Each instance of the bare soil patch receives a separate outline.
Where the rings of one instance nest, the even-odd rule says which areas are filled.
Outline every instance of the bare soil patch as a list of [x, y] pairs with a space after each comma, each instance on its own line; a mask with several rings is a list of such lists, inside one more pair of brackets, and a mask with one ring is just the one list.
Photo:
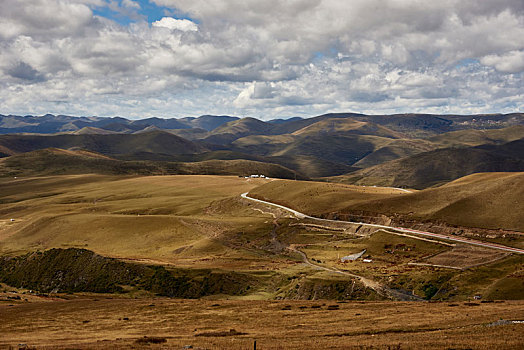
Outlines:
[[468, 245], [458, 245], [450, 250], [440, 253], [425, 260], [425, 263], [456, 268], [465, 269], [490, 263], [501, 259], [509, 255], [510, 253]]

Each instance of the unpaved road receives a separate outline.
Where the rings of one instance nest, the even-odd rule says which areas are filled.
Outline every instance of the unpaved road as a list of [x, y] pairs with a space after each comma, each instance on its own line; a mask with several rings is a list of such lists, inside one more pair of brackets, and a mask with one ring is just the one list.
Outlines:
[[328, 267], [316, 264], [310, 261], [306, 254], [302, 251], [296, 248], [293, 244], [288, 247], [288, 249], [301, 255], [303, 259], [304, 263], [309, 265], [316, 269], [324, 270], [330, 272], [345, 275], [354, 278], [358, 279], [365, 286], [374, 290], [380, 295], [404, 301], [424, 300], [416, 296], [410, 294], [406, 294], [396, 290], [390, 288], [380, 283], [370, 279], [331, 267]]
[[[521, 249], [488, 242], [474, 240], [460, 237], [434, 233], [398, 227], [358, 222], [347, 222], [353, 224], [379, 228], [423, 236], [452, 241], [489, 248], [501, 250], [519, 254], [524, 254], [524, 249]], [[284, 206], [270, 202], [261, 200], [255, 198], [249, 197], [247, 192], [240, 195], [242, 196], [240, 197], [253, 201], [279, 208], [290, 212], [298, 218], [301, 219], [309, 219], [326, 222], [342, 223], [338, 220], [325, 219], [313, 217]]]
[[[313, 263], [307, 256], [305, 252], [299, 250], [295, 244], [287, 245], [279, 241], [277, 237], [276, 231], [279, 225], [277, 216], [271, 212], [266, 212], [257, 208], [253, 208], [253, 209], [262, 213], [271, 215], [273, 218], [273, 229], [271, 233], [271, 244], [273, 247], [272, 251], [276, 253], [285, 249], [297, 253], [301, 256], [304, 263], [316, 269], [326, 271], [351, 277], [359, 280], [364, 286], [372, 289], [382, 296], [403, 301], [419, 301], [423, 299], [411, 294], [401, 292], [390, 288], [378, 282], [368, 278], [345, 271], [340, 270], [333, 267], [328, 267]], [[272, 205], [273, 203], [257, 200], [253, 198], [247, 197], [247, 193], [240, 195], [244, 198], [257, 201], [266, 204]], [[274, 204], [280, 208], [289, 211], [296, 215], [296, 213], [303, 215], [305, 215], [282, 206]]]

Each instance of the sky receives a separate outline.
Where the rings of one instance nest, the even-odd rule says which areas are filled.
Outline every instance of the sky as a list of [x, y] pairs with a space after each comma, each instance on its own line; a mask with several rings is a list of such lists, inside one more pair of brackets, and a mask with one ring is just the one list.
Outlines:
[[297, 116], [306, 117], [332, 112], [352, 112], [372, 114], [410, 113], [464, 114], [524, 112], [524, 0], [350, 0], [23, 0], [0, 0], [0, 114], [35, 115], [49, 113], [82, 116], [119, 116], [135, 119], [151, 117], [183, 117], [207, 114], [255, 117], [264, 120]]

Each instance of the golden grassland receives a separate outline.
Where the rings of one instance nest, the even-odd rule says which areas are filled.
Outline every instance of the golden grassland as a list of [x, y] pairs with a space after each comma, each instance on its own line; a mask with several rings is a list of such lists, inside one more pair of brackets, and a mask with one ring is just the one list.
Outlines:
[[[524, 320], [524, 301], [482, 303], [351, 302], [337, 303], [330, 301], [255, 301], [140, 299], [116, 299], [86, 296], [65, 301], [43, 302], [0, 302], [0, 348], [17, 348], [20, 343], [40, 349], [78, 349], [181, 348], [187, 345], [204, 349], [251, 349], [256, 339], [258, 349], [317, 349], [321, 348], [340, 349], [415, 349], [428, 348], [517, 349], [522, 345], [524, 324], [505, 324], [494, 326], [487, 325], [500, 320]], [[160, 345], [139, 343], [144, 337], [165, 339]]]
[[1, 250], [3, 254], [14, 254], [57, 247], [80, 247], [93, 250], [103, 255], [131, 258], [169, 259], [175, 250], [191, 245], [196, 256], [204, 249], [209, 253], [234, 254], [232, 250], [217, 243], [217, 239], [224, 231], [240, 227], [253, 227], [263, 224], [267, 219], [250, 210], [230, 215], [206, 213], [205, 209], [212, 203], [230, 197], [235, 197], [268, 180], [212, 176], [175, 176], [125, 177], [90, 175], [78, 175], [2, 180], [0, 217], [3, 223], [0, 229]]
[[[186, 345], [206, 349], [251, 349], [256, 339], [258, 349], [301, 349], [305, 348], [372, 349], [468, 348], [483, 349], [519, 348], [523, 342], [523, 324], [487, 325], [498, 320], [524, 320], [524, 302], [497, 299], [523, 299], [523, 256], [496, 256], [496, 252], [421, 240], [378, 231], [361, 237], [338, 227], [321, 227], [289, 217], [286, 213], [240, 199], [240, 194], [248, 191], [282, 199], [282, 203], [313, 214], [396, 198], [409, 198], [425, 191], [409, 193], [396, 189], [322, 183], [211, 176], [153, 176], [149, 177], [76, 175], [32, 178], [0, 179], [0, 254], [6, 256], [53, 248], [79, 247], [132, 262], [196, 269], [205, 268], [244, 272], [256, 277], [258, 281], [247, 294], [235, 296], [215, 295], [198, 300], [183, 300], [159, 298], [143, 290], [131, 290], [118, 294], [52, 294], [52, 298], [5, 287], [0, 292], [0, 348], [17, 348], [19, 344], [46, 349], [82, 349], [181, 348]], [[341, 299], [355, 278], [335, 273], [335, 269], [367, 278], [389, 287], [446, 302], [394, 302], [378, 301], [290, 300], [316, 297], [315, 294]], [[339, 257], [364, 250], [373, 262], [340, 263]], [[358, 285], [354, 296], [369, 300], [380, 300], [376, 292]], [[301, 256], [285, 247], [300, 249], [314, 265], [305, 264]], [[459, 181], [452, 186], [480, 183], [482, 179], [472, 178]], [[457, 268], [410, 265], [414, 263], [453, 265]], [[476, 294], [482, 294], [482, 301], [468, 302]]]
[[317, 215], [333, 212], [344, 213], [362, 211], [379, 214], [403, 214], [417, 220], [439, 220], [450, 224], [471, 227], [513, 230], [524, 232], [524, 222], [523, 218], [524, 206], [524, 172], [514, 173], [482, 173], [470, 175], [456, 180], [442, 186], [409, 193], [398, 189], [342, 185], [330, 183], [290, 181], [286, 180], [276, 181], [259, 187], [249, 192], [254, 196], [283, 204], [305, 213]]
[[[523, 299], [522, 279], [523, 257], [498, 256], [495, 251], [480, 251], [409, 238], [381, 231], [361, 238], [348, 232], [308, 226], [285, 214], [240, 198], [242, 192], [263, 193], [263, 198], [283, 198], [282, 203], [315, 214], [364, 203], [385, 201], [389, 198], [409, 198], [425, 191], [410, 193], [393, 188], [363, 187], [326, 183], [242, 178], [222, 176], [154, 176], [146, 177], [87, 175], [0, 179], [0, 254], [17, 255], [38, 250], [75, 247], [89, 249], [101, 255], [133, 262], [197, 269], [203, 268], [245, 272], [255, 275], [260, 282], [243, 299], [304, 298], [313, 297], [314, 293], [294, 293], [294, 286], [319, 280], [337, 283], [337, 274], [319, 270], [303, 263], [302, 257], [285, 247], [296, 246], [322, 267], [346, 270], [351, 273], [370, 278], [395, 288], [405, 289], [423, 297], [436, 292], [435, 298], [463, 300], [477, 293], [492, 299], [502, 298]], [[365, 248], [373, 263], [340, 264], [339, 257], [358, 252]], [[464, 271], [456, 270], [474, 265], [482, 265]], [[446, 265], [450, 268], [427, 266], [423, 264]], [[427, 292], [428, 286], [440, 289]], [[328, 289], [324, 284], [317, 288]]]
[[365, 202], [389, 198], [393, 196], [398, 196], [405, 195], [408, 193], [400, 189], [381, 187], [349, 185], [334, 183], [307, 181], [279, 180], [258, 187], [250, 191], [250, 195], [287, 206], [304, 213], [311, 215], [318, 215], [334, 211], [341, 210], [349, 206]]

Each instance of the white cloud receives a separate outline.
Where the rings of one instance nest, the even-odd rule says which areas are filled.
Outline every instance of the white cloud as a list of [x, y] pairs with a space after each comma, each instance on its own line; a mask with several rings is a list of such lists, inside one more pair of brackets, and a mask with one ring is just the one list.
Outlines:
[[189, 20], [185, 19], [177, 19], [170, 17], [163, 17], [161, 20], [153, 22], [152, 26], [156, 27], [160, 27], [167, 28], [171, 30], [179, 30], [184, 32], [191, 31], [198, 31], [198, 26], [193, 22]]
[[139, 3], [135, 1], [131, 0], [122, 0], [122, 6], [128, 8], [140, 9], [141, 7]]
[[[479, 0], [445, 0], [436, 2], [385, 0], [296, 0], [290, 1], [268, 0], [154, 0], [157, 4], [168, 6], [173, 12], [191, 19], [163, 18], [148, 25], [137, 1], [69, 0], [1, 0], [0, 5], [0, 101], [3, 109], [0, 113], [55, 112], [74, 114], [114, 114], [136, 116], [160, 115], [177, 116], [211, 113], [245, 114], [264, 117], [313, 114], [336, 110], [351, 109], [358, 112], [465, 111], [503, 112], [522, 108], [524, 65], [524, 3], [520, 0], [483, 1]], [[95, 6], [107, 6], [134, 19], [135, 23], [125, 26], [93, 13]]]
[[516, 51], [511, 51], [502, 55], [490, 55], [483, 57], [480, 61], [482, 64], [495, 67], [498, 71], [508, 73], [516, 73], [524, 71], [524, 51], [518, 51], [514, 50]]

